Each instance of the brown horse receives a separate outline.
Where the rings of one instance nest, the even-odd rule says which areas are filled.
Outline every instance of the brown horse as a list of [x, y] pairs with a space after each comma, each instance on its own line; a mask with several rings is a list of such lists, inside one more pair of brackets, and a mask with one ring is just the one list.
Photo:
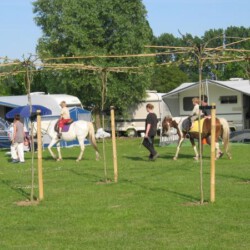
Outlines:
[[[183, 129], [183, 122], [185, 122], [185, 118], [174, 118], [167, 116], [163, 119], [162, 126], [162, 131], [163, 135], [168, 135], [170, 128], [175, 128], [179, 137], [177, 149], [175, 155], [173, 159], [177, 160], [178, 156], [182, 143], [189, 133], [189, 138], [195, 153], [194, 159], [199, 160], [199, 155], [195, 144], [194, 139], [199, 139], [199, 131], [198, 126], [192, 129], [188, 132]], [[229, 126], [227, 122], [224, 118], [219, 118], [221, 119], [216, 118], [216, 130], [215, 134], [216, 148], [216, 159], [222, 158], [223, 154], [219, 147], [219, 138], [223, 140], [224, 149], [229, 159], [231, 159], [231, 155], [229, 152], [229, 136], [230, 130]], [[211, 118], [205, 118], [200, 122], [201, 126], [200, 133], [201, 131], [201, 139], [205, 139], [210, 146], [211, 126]], [[195, 123], [199, 123], [196, 120]]]

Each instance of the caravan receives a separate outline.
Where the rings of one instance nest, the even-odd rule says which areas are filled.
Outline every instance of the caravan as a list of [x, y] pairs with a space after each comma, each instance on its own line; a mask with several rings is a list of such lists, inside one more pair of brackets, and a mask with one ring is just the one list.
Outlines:
[[[44, 106], [52, 111], [52, 115], [43, 116], [42, 119], [49, 120], [54, 120], [60, 118], [61, 109], [60, 105], [61, 101], [65, 100], [69, 108], [70, 114], [73, 120], [91, 120], [91, 112], [82, 109], [82, 105], [80, 101], [77, 97], [71, 95], [63, 94], [46, 94], [43, 92], [35, 92], [31, 94], [31, 105], [40, 105]], [[21, 95], [17, 96], [0, 96], [0, 119], [4, 120], [6, 114], [12, 109], [19, 106], [24, 106], [29, 104], [27, 95]], [[9, 147], [10, 142], [7, 136], [7, 128], [5, 135], [0, 137], [0, 147]], [[44, 135], [43, 140], [44, 146], [48, 145], [50, 141], [49, 135]], [[27, 130], [29, 126], [28, 121], [25, 121], [26, 128]], [[74, 141], [70, 145], [78, 145]], [[64, 146], [69, 146], [68, 144], [64, 143]]]
[[152, 91], [148, 90], [147, 92], [146, 90], [146, 98], [141, 101], [140, 103], [132, 105], [127, 114], [127, 118], [117, 119], [115, 120], [116, 130], [117, 131], [119, 135], [126, 135], [130, 137], [133, 137], [142, 135], [145, 131], [145, 121], [147, 114], [146, 107], [147, 103], [150, 103], [154, 105], [154, 111], [156, 114], [159, 122], [158, 125], [158, 131], [162, 130], [161, 129], [161, 119], [166, 115], [170, 114], [169, 111], [168, 107], [164, 101], [162, 99], [162, 95], [163, 97], [164, 93], [159, 93], [156, 91]]
[[[231, 131], [236, 131], [244, 129], [250, 129], [250, 81], [239, 78], [232, 78], [227, 81], [207, 80], [203, 82], [203, 92], [200, 94], [205, 94], [208, 96], [209, 100], [208, 99], [209, 104], [214, 103], [216, 104], [216, 114], [218, 117], [225, 118], [229, 123]], [[167, 104], [171, 112], [172, 116], [177, 117], [181, 117], [188, 116], [193, 108], [192, 103], [192, 98], [199, 95], [199, 82], [193, 83], [184, 83], [175, 89], [166, 94], [162, 98]]]
[[[80, 101], [77, 97], [71, 95], [63, 94], [46, 94], [43, 92], [34, 92], [30, 94], [31, 98], [31, 104], [34, 105], [40, 105], [44, 106], [52, 111], [52, 115], [56, 116], [61, 114], [60, 113], [61, 109], [60, 104], [62, 100], [66, 101], [68, 107], [70, 108], [74, 107], [78, 107], [82, 108], [82, 105]], [[0, 99], [0, 117], [5, 118], [6, 113], [8, 112], [15, 107], [27, 105], [29, 104], [27, 95], [19, 95], [17, 96], [1, 96]]]

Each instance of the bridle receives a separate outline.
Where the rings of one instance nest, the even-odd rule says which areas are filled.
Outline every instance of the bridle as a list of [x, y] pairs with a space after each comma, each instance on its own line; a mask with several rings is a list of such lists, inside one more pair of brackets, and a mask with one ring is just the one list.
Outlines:
[[[177, 121], [172, 119], [173, 118], [167, 118], [166, 121], [168, 128], [169, 131], [170, 129], [171, 128], [175, 128], [178, 132], [178, 128], [181, 132], [182, 130], [179, 126], [181, 125], [179, 124], [183, 124], [182, 123], [185, 118], [183, 117], [181, 117], [181, 118], [178, 123]], [[178, 125], [176, 127], [172, 125], [173, 121]], [[178, 134], [178, 133], [177, 131], [174, 135]]]
[[[52, 120], [50, 120], [50, 121], [46, 129], [45, 130], [42, 126], [41, 129], [41, 134], [43, 135], [48, 134], [48, 131], [52, 122]], [[36, 133], [32, 133], [34, 134], [38, 135], [37, 134], [37, 126], [35, 127], [33, 122], [33, 132], [36, 132]], [[35, 123], [37, 124], [37, 122]]]

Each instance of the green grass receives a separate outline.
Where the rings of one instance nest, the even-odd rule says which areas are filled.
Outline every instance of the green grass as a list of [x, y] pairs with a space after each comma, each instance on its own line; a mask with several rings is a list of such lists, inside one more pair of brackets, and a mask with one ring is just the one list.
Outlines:
[[[216, 203], [209, 203], [210, 191], [210, 148], [206, 145], [203, 160], [203, 171], [204, 199], [209, 202], [200, 206], [200, 181], [199, 164], [193, 160], [193, 151], [189, 143], [184, 144], [177, 161], [172, 160], [175, 150], [175, 145], [163, 147], [156, 147], [161, 156], [153, 163], [147, 160], [148, 153], [144, 147], [140, 145], [141, 139], [117, 139], [118, 183], [103, 184], [102, 180], [109, 179], [113, 180], [112, 140], [105, 140], [107, 176], [105, 176], [103, 156], [101, 161], [97, 162], [92, 147], [87, 147], [85, 153], [84, 160], [78, 163], [74, 161], [78, 155], [79, 148], [62, 149], [64, 160], [60, 162], [56, 162], [51, 159], [47, 151], [43, 151], [44, 200], [36, 206], [18, 206], [15, 202], [29, 200], [31, 188], [31, 153], [25, 153], [26, 164], [13, 164], [8, 162], [9, 156], [5, 155], [6, 151], [0, 151], [1, 165], [0, 169], [1, 183], [1, 234], [0, 249], [132, 249], [243, 249], [250, 249], [250, 198], [250, 188], [249, 184], [250, 176], [250, 145], [245, 144], [232, 144], [232, 150], [233, 160], [228, 160], [225, 156], [216, 162]], [[35, 160], [35, 195], [38, 196], [37, 165]], [[102, 152], [102, 142], [97, 144]]]

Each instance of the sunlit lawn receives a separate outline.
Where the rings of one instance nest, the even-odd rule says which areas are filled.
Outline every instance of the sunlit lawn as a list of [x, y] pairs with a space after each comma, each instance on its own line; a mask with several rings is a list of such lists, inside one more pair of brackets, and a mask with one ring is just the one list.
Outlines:
[[[98, 143], [102, 156], [102, 160], [96, 163], [93, 149], [88, 146], [85, 153], [84, 160], [78, 163], [75, 160], [79, 152], [79, 147], [62, 149], [64, 159], [61, 163], [53, 161], [47, 151], [43, 152], [43, 170], [44, 200], [35, 206], [19, 206], [16, 202], [29, 200], [31, 189], [31, 153], [25, 153], [26, 164], [13, 164], [8, 162], [9, 158], [6, 154], [6, 150], [0, 151], [1, 163], [0, 171], [1, 181], [1, 234], [0, 249], [177, 249], [250, 249], [250, 185], [250, 144], [232, 144], [232, 150], [233, 160], [228, 160], [225, 156], [216, 162], [216, 198], [215, 203], [210, 203], [210, 148], [206, 145], [203, 160], [203, 176], [204, 204], [200, 205], [200, 164], [193, 160], [193, 152], [189, 143], [185, 143], [176, 162], [172, 160], [176, 145], [157, 147], [160, 157], [154, 162], [148, 161], [146, 149], [141, 144], [141, 139], [117, 139], [118, 183], [114, 183], [112, 152], [112, 140], [106, 140], [103, 147], [102, 141]], [[35, 158], [35, 174], [34, 193], [38, 198], [37, 161]]]

